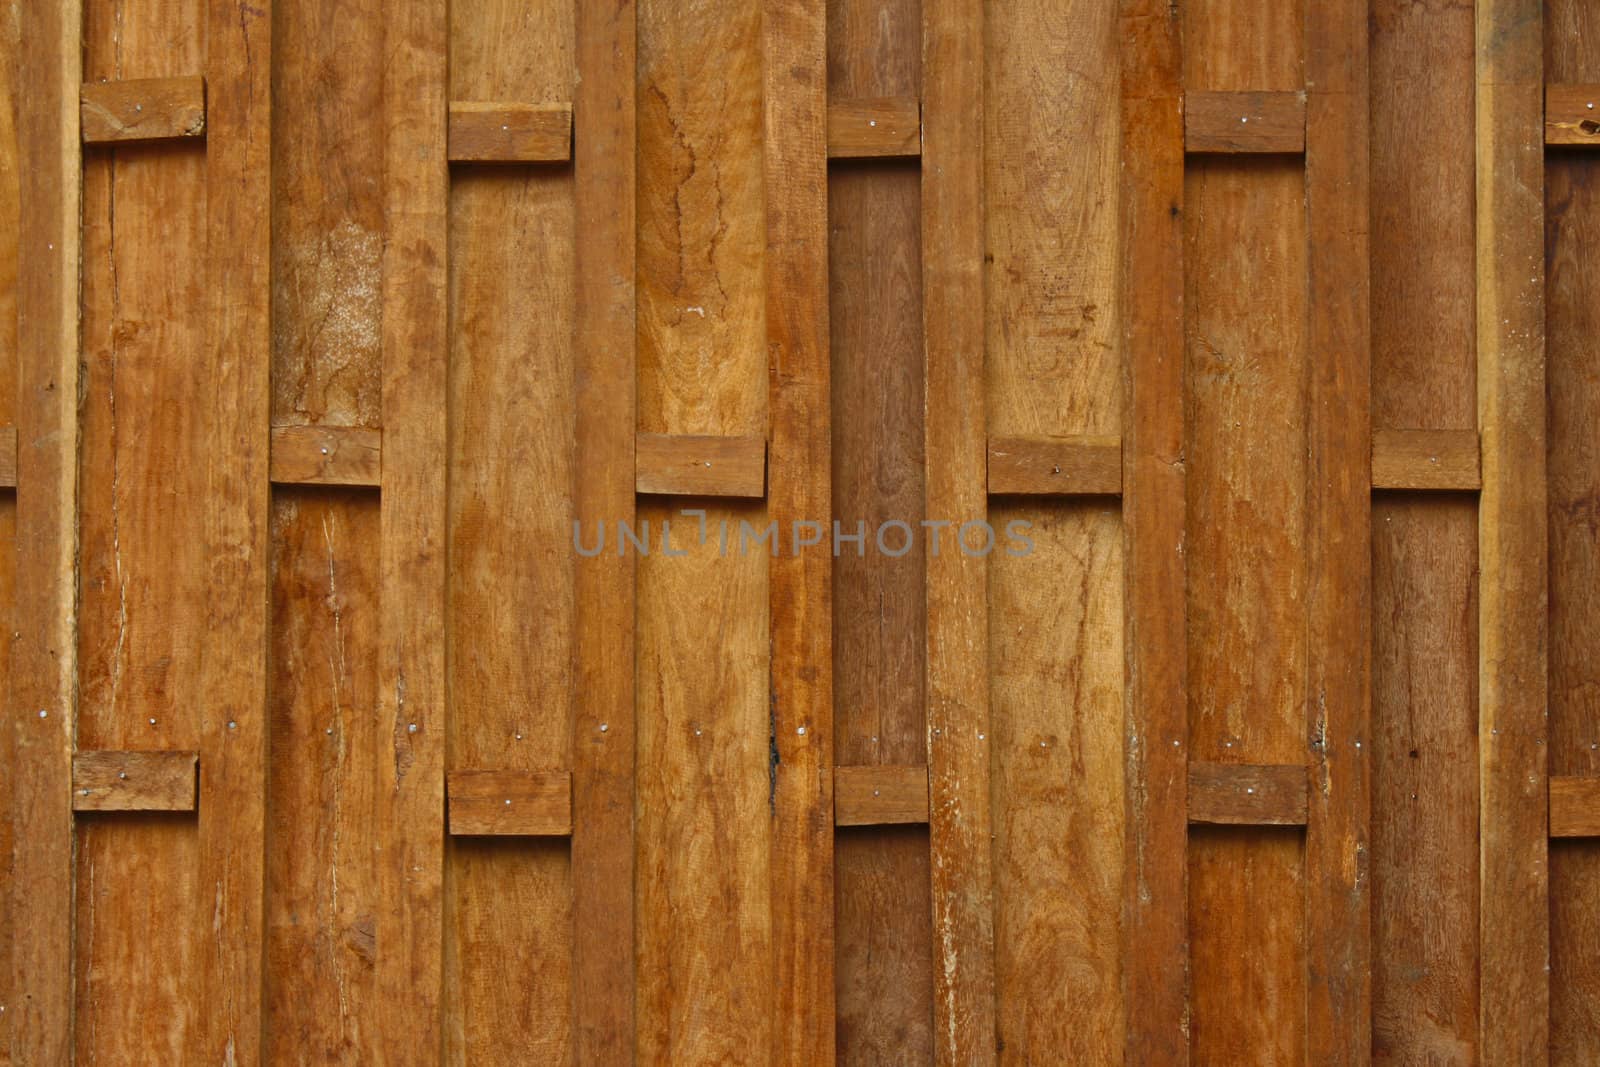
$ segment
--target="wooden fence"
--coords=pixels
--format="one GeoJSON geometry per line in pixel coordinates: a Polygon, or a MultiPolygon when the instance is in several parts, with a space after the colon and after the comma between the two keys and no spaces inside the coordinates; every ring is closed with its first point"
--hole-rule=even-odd
{"type": "Polygon", "coordinates": [[[0,732],[0,1059],[19,1064],[1025,1063],[1595,1064],[1600,1054],[1600,161],[1600,9],[1584,0],[71,0],[0,4],[0,604],[8,728],[0,732]]]}

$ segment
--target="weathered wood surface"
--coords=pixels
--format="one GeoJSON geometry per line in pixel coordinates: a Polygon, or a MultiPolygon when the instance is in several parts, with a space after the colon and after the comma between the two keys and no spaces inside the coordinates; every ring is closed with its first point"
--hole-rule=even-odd
{"type": "Polygon", "coordinates": [[[1308,810],[1307,767],[1298,764],[1255,765],[1208,762],[1193,762],[1188,769],[1188,819],[1191,823],[1252,826],[1269,825],[1306,825],[1308,810]]]}
{"type": "Polygon", "coordinates": [[[310,424],[295,426],[276,426],[271,431],[270,479],[276,485],[334,485],[378,487],[381,481],[382,434],[380,430],[356,426],[326,426],[310,424]]]}
{"type": "Polygon", "coordinates": [[[572,159],[573,111],[570,103],[529,104],[474,101],[451,101],[449,108],[448,150],[450,161],[460,163],[563,163],[572,159]]]}
{"type": "Polygon", "coordinates": [[[73,754],[72,801],[74,811],[194,811],[196,807],[198,754],[193,752],[134,752],[122,751],[80,752],[73,754]]]}
{"type": "Polygon", "coordinates": [[[766,495],[767,473],[767,443],[764,436],[755,434],[733,436],[642,433],[638,436],[635,453],[637,491],[643,494],[746,498],[760,498],[766,495]]]}
{"type": "Polygon", "coordinates": [[[1305,151],[1307,143],[1307,93],[1300,91],[1256,92],[1236,91],[1197,91],[1186,94],[1184,103],[1185,145],[1188,152],[1220,154],[1261,153],[1299,153],[1305,151]]]}
{"type": "Polygon", "coordinates": [[[1477,430],[1397,430],[1373,429],[1371,448],[1371,488],[1416,491],[1474,491],[1481,488],[1480,449],[1477,430]]]}
{"type": "Polygon", "coordinates": [[[1120,436],[1084,436],[1063,438],[1041,437],[991,437],[988,444],[987,490],[992,494],[1045,495],[1118,495],[1122,487],[1122,448],[1120,436]]]}
{"type": "Polygon", "coordinates": [[[871,765],[853,766],[841,765],[835,768],[834,801],[834,823],[839,826],[867,826],[911,823],[926,824],[929,816],[927,769],[925,765],[871,765]]]}
{"type": "Polygon", "coordinates": [[[81,95],[81,135],[85,144],[140,143],[204,136],[207,122],[205,78],[195,75],[183,77],[120,79],[84,83],[81,95]]]}
{"type": "MultiPolygon", "coordinates": [[[[827,106],[827,154],[830,159],[908,158],[920,155],[921,147],[920,101],[914,96],[832,99],[827,106]]],[[[834,7],[849,6],[836,1],[834,7]]]]}

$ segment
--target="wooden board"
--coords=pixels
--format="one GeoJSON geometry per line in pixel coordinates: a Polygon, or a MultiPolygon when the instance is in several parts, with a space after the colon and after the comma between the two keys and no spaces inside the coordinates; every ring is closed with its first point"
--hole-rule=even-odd
{"type": "Polygon", "coordinates": [[[72,800],[74,811],[195,811],[196,805],[198,754],[194,752],[140,752],[118,751],[80,752],[73,755],[72,800]]]}
{"type": "MultiPolygon", "coordinates": [[[[19,266],[17,251],[20,229],[21,174],[18,117],[13,108],[0,108],[0,423],[11,427],[13,485],[15,480],[15,428],[19,395],[19,266]]],[[[17,493],[0,491],[0,635],[11,634],[9,639],[0,636],[0,677],[12,678],[13,646],[19,629],[16,611],[17,493]]],[[[0,774],[7,784],[0,787],[0,863],[9,867],[13,860],[13,793],[18,778],[13,760],[16,734],[11,692],[0,696],[6,723],[0,726],[0,774]]],[[[0,1003],[12,1004],[13,977],[15,893],[0,888],[0,1003]]],[[[20,19],[12,19],[0,31],[0,98],[15,100],[20,54],[20,19]]],[[[11,1014],[0,1014],[0,1064],[11,1065],[11,1014]]]]}
{"type": "Polygon", "coordinates": [[[635,446],[637,489],[640,494],[759,498],[766,495],[767,461],[767,444],[764,436],[755,434],[732,436],[640,433],[635,446]]]}
{"type": "Polygon", "coordinates": [[[991,494],[1066,496],[1071,495],[1119,495],[1122,487],[1122,457],[1120,436],[1085,436],[1064,438],[1038,437],[991,437],[988,444],[987,486],[991,494]]]}
{"type": "Polygon", "coordinates": [[[1479,438],[1475,430],[1381,430],[1373,430],[1371,449],[1371,480],[1373,489],[1475,491],[1481,487],[1479,438]]]}
{"type": "Polygon", "coordinates": [[[567,772],[538,772],[483,770],[458,770],[447,773],[446,786],[449,834],[460,836],[569,836],[572,828],[571,775],[567,772]]]}
{"type": "Polygon", "coordinates": [[[0,425],[0,488],[16,488],[17,483],[16,479],[17,475],[16,428],[13,424],[0,425]]]}
{"type": "Polygon", "coordinates": [[[831,99],[827,105],[827,154],[830,159],[861,159],[917,157],[921,151],[920,101],[914,96],[841,99],[831,99]]]}
{"type": "Polygon", "coordinates": [[[1191,823],[1250,826],[1271,825],[1306,825],[1308,810],[1307,767],[1295,764],[1255,765],[1195,761],[1188,768],[1188,819],[1191,823]]]}
{"type": "Polygon", "coordinates": [[[1600,837],[1600,777],[1552,776],[1549,781],[1549,833],[1552,838],[1600,837]]]}
{"type": "Polygon", "coordinates": [[[195,75],[184,77],[123,79],[84,83],[81,94],[81,133],[85,144],[139,143],[204,136],[206,128],[206,86],[204,77],[195,75]]]}
{"type": "Polygon", "coordinates": [[[837,826],[864,826],[915,823],[926,823],[928,818],[927,769],[925,765],[840,765],[835,768],[834,821],[837,826]]]}
{"type": "Polygon", "coordinates": [[[1187,94],[1184,101],[1185,147],[1188,152],[1219,154],[1259,153],[1302,153],[1307,143],[1307,102],[1305,93],[1294,91],[1264,92],[1238,92],[1195,91],[1187,94]]]}
{"type": "Polygon", "coordinates": [[[1588,84],[1560,84],[1547,81],[1545,88],[1544,119],[1544,143],[1553,146],[1590,146],[1600,143],[1600,114],[1596,111],[1600,102],[1600,85],[1588,84]]]}
{"type": "Polygon", "coordinates": [[[270,479],[276,485],[336,485],[377,487],[381,481],[381,431],[357,426],[298,425],[272,427],[271,436],[270,479]]]}
{"type": "Polygon", "coordinates": [[[529,104],[455,100],[449,106],[449,160],[460,163],[563,163],[572,159],[573,110],[570,103],[529,104]]]}

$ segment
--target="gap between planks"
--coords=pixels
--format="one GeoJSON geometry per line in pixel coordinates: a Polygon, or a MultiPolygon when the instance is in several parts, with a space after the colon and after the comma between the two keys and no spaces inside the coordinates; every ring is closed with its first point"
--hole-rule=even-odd
{"type": "Polygon", "coordinates": [[[127,144],[203,137],[206,126],[206,86],[203,76],[194,75],[181,77],[135,79],[83,83],[79,102],[83,144],[127,144]]]}

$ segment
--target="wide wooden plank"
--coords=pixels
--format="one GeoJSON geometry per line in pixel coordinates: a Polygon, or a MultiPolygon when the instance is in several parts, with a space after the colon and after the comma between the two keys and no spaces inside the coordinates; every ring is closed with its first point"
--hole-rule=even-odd
{"type": "Polygon", "coordinates": [[[197,802],[198,752],[92,751],[75,753],[73,759],[72,802],[74,811],[195,811],[197,802]]]}
{"type": "MultiPolygon", "coordinates": [[[[922,172],[922,230],[926,381],[925,455],[927,520],[961,524],[986,519],[984,365],[983,226],[984,10],[978,0],[929,0],[924,5],[924,166],[922,172]]],[[[991,846],[987,580],[987,559],[975,554],[929,551],[926,558],[928,750],[935,956],[934,1003],[935,1062],[943,1065],[988,1063],[994,1061],[995,992],[991,846]]]]}
{"type": "Polygon", "coordinates": [[[1189,823],[1232,825],[1306,825],[1308,810],[1307,783],[1308,767],[1295,764],[1260,765],[1194,762],[1188,768],[1188,819],[1189,823]]]}
{"type": "Polygon", "coordinates": [[[1393,430],[1377,429],[1372,431],[1371,454],[1371,488],[1414,491],[1477,491],[1481,486],[1479,436],[1476,430],[1393,430]]]}
{"type": "Polygon", "coordinates": [[[386,7],[383,113],[386,228],[382,248],[382,373],[383,455],[380,526],[382,615],[378,718],[385,740],[380,746],[378,823],[383,837],[377,882],[383,905],[378,911],[376,980],[375,1061],[394,1066],[440,1055],[442,1037],[444,782],[447,719],[445,660],[447,493],[447,348],[448,172],[446,128],[448,16],[443,0],[403,0],[386,7]]]}
{"type": "Polygon", "coordinates": [[[928,822],[928,774],[926,765],[872,764],[834,767],[834,823],[839,826],[861,826],[928,822]]]}
{"type": "Polygon", "coordinates": [[[1307,93],[1294,91],[1261,92],[1239,91],[1224,92],[1196,91],[1187,94],[1184,101],[1185,147],[1188,152],[1224,154],[1251,153],[1299,153],[1305,150],[1307,138],[1307,93]]]}
{"type": "Polygon", "coordinates": [[[762,434],[724,435],[641,433],[637,437],[635,456],[637,493],[646,494],[750,498],[760,498],[766,494],[767,444],[762,434]]]}
{"type": "Polygon", "coordinates": [[[1122,488],[1122,443],[1120,437],[1084,435],[1064,438],[1032,436],[1024,437],[991,437],[988,444],[987,490],[992,494],[1042,495],[1118,495],[1122,488]]]}
{"type": "Polygon", "coordinates": [[[842,99],[830,99],[827,103],[827,156],[832,159],[913,158],[921,154],[921,125],[920,102],[915,96],[842,99]]]}
{"type": "Polygon", "coordinates": [[[206,133],[207,119],[206,81],[202,76],[127,79],[84,83],[81,92],[81,121],[82,139],[85,144],[133,143],[200,137],[206,133]]]}
{"type": "Polygon", "coordinates": [[[1548,578],[1544,271],[1543,6],[1540,0],[1484,0],[1476,5],[1476,148],[1478,423],[1482,438],[1483,487],[1480,502],[1479,692],[1480,854],[1480,1055],[1485,1062],[1545,1063],[1549,1054],[1549,924],[1546,766],[1548,578]]]}
{"type": "Polygon", "coordinates": [[[15,488],[17,484],[17,434],[16,427],[11,425],[0,425],[0,488],[15,488]]]}
{"type": "Polygon", "coordinates": [[[563,163],[572,159],[573,109],[570,103],[534,104],[469,101],[457,101],[449,104],[449,160],[460,163],[563,163]]]}
{"type": "Polygon", "coordinates": [[[271,429],[270,452],[270,479],[275,485],[336,485],[377,487],[381,480],[382,431],[374,427],[309,425],[275,426],[271,429]]]}
{"type": "Polygon", "coordinates": [[[1553,146],[1591,146],[1600,144],[1600,84],[1562,84],[1552,83],[1545,86],[1544,143],[1553,146]]]}
{"type": "Polygon", "coordinates": [[[1600,837],[1600,777],[1550,776],[1549,781],[1549,837],[1556,838],[1600,837]]]}
{"type": "MultiPolygon", "coordinates": [[[[635,318],[637,13],[633,0],[577,6],[577,122],[574,199],[577,232],[586,236],[575,245],[575,463],[584,476],[575,480],[573,508],[578,521],[633,521],[635,504],[636,350],[635,318]]],[[[574,829],[572,838],[574,1055],[578,1062],[633,1062],[635,1045],[635,842],[635,560],[630,553],[605,553],[575,560],[575,670],[580,696],[573,704],[574,736],[589,740],[573,748],[574,829]]]]}
{"type": "Polygon", "coordinates": [[[17,109],[19,247],[32,251],[17,258],[17,461],[21,477],[16,496],[16,605],[29,605],[26,616],[18,615],[11,653],[9,714],[14,746],[10,766],[12,967],[8,1016],[12,1055],[19,1063],[64,1064],[72,1054],[73,980],[73,830],[70,789],[77,683],[76,599],[77,565],[75,528],[78,493],[78,275],[81,198],[78,95],[82,79],[80,0],[21,8],[16,86],[26,86],[30,106],[17,109]]]}
{"type": "Polygon", "coordinates": [[[448,772],[446,786],[449,834],[458,835],[563,836],[572,831],[571,777],[569,772],[537,772],[494,770],[458,770],[448,772]]]}

